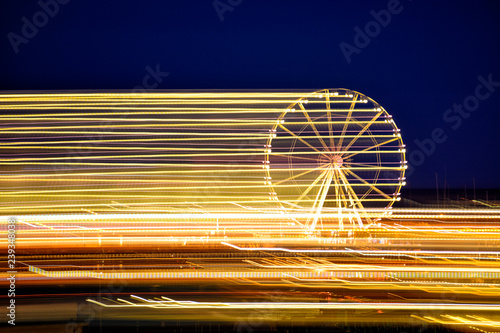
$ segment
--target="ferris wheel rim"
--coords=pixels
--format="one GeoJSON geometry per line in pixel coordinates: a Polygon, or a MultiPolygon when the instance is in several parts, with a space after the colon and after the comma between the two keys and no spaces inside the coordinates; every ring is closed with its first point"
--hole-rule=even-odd
{"type": "MultiPolygon", "coordinates": [[[[328,149],[333,147],[325,143],[325,139],[333,145],[332,124],[330,106],[330,95],[337,95],[341,92],[353,98],[353,106],[358,97],[362,103],[371,104],[375,106],[374,111],[377,111],[377,116],[368,122],[370,125],[360,130],[361,134],[370,130],[368,127],[382,115],[391,119],[390,125],[397,134],[393,140],[388,140],[380,144],[375,144],[376,141],[372,138],[375,145],[372,147],[367,147],[366,151],[376,148],[376,155],[379,160],[381,155],[380,147],[390,141],[397,141],[400,147],[404,147],[404,145],[398,128],[387,111],[378,103],[371,98],[359,92],[343,88],[338,88],[334,89],[325,89],[312,92],[298,99],[287,108],[277,117],[276,122],[270,132],[266,147],[265,167],[266,171],[266,181],[269,186],[271,199],[277,202],[281,209],[287,210],[284,198],[280,198],[276,192],[275,185],[281,182],[273,179],[272,174],[271,160],[273,155],[272,145],[273,141],[276,137],[279,128],[287,128],[283,125],[287,115],[296,111],[294,106],[300,108],[299,113],[302,111],[310,123],[302,128],[310,126],[312,130],[325,150],[320,151],[316,148],[308,145],[319,154],[318,159],[323,158],[325,163],[317,168],[323,171],[315,180],[317,184],[319,181],[336,182],[335,186],[340,187],[352,188],[348,180],[345,176],[356,177],[356,173],[344,167],[344,161],[355,155],[362,153],[360,152],[349,152],[352,142],[357,140],[355,135],[353,140],[347,146],[345,151],[338,150],[342,147],[343,140],[346,136],[346,127],[349,126],[349,119],[345,122],[343,130],[338,143],[337,151],[328,149]],[[327,113],[329,133],[328,138],[323,138],[319,133],[312,120],[304,106],[308,102],[308,98],[317,97],[322,98],[325,97],[325,104],[328,104],[327,113]],[[330,167],[326,167],[328,158],[330,158],[330,167]]],[[[400,163],[403,167],[399,169],[398,183],[391,198],[385,208],[389,209],[397,199],[403,185],[404,175],[406,166],[405,149],[398,150],[400,154],[400,163]]],[[[376,186],[372,186],[367,182],[364,183],[371,188],[362,196],[361,200],[357,199],[359,208],[363,208],[362,201],[366,199],[371,192],[375,190],[383,194],[376,186]]],[[[294,142],[300,141],[307,146],[307,142],[299,136],[294,138],[294,142]]],[[[374,183],[376,185],[382,168],[377,171],[374,183]]],[[[287,159],[292,161],[293,155],[293,151],[291,151],[287,159]]],[[[323,201],[328,194],[328,189],[326,192],[322,192],[323,201]]],[[[351,191],[349,197],[356,197],[355,191],[351,191]]],[[[361,182],[363,177],[358,177],[361,182]]],[[[303,195],[298,198],[303,200],[303,195]]],[[[321,118],[317,116],[314,120],[321,118]]],[[[304,156],[299,158],[307,159],[304,156]]],[[[313,209],[318,208],[313,205],[313,209]]],[[[315,183],[310,185],[316,186],[315,183]]],[[[356,206],[352,202],[351,205],[356,206]]]]}

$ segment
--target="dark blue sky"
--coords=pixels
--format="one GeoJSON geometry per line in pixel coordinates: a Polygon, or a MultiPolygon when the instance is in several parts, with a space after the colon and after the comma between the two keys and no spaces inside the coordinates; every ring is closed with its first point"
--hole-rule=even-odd
{"type": "Polygon", "coordinates": [[[91,89],[131,89],[142,84],[147,66],[171,73],[159,82],[158,89],[245,88],[348,88],[359,91],[376,100],[390,112],[401,129],[413,170],[407,181],[414,187],[435,187],[435,172],[443,181],[445,172],[448,183],[455,187],[472,186],[473,176],[477,187],[500,188],[499,164],[500,160],[500,86],[484,85],[477,77],[500,83],[500,3],[496,1],[445,1],[401,0],[398,6],[396,1],[285,1],[217,0],[216,4],[223,13],[217,13],[213,0],[143,1],[121,1],[60,0],[58,12],[51,17],[41,13],[42,5],[56,0],[27,1],[11,0],[0,3],[1,41],[0,90],[91,89]],[[349,64],[339,45],[355,47],[355,26],[364,32],[368,26],[369,41],[358,38],[356,53],[351,53],[349,64]],[[388,8],[392,10],[390,21],[385,27],[369,22],[375,20],[371,12],[379,12],[388,8]],[[26,21],[39,24],[36,33],[23,28],[26,21]],[[453,106],[465,103],[463,111],[454,111],[453,106]],[[420,147],[415,140],[423,142],[420,147]]]}

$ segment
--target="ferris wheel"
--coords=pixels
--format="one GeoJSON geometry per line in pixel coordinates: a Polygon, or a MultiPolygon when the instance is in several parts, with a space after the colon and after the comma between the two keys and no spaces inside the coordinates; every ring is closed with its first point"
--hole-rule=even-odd
{"type": "Polygon", "coordinates": [[[314,92],[299,99],[288,107],[278,118],[270,133],[267,143],[265,160],[266,178],[272,197],[284,211],[304,212],[308,214],[306,226],[313,231],[322,220],[324,212],[337,212],[339,226],[341,230],[346,222],[360,227],[372,221],[365,212],[367,208],[390,208],[394,202],[399,200],[400,190],[404,183],[404,175],[406,167],[405,150],[400,131],[387,111],[372,99],[358,92],[345,89],[328,89],[314,92]]]}

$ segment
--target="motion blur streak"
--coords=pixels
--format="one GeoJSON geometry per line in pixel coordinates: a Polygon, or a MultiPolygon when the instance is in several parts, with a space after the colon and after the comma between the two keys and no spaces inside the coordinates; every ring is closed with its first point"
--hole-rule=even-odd
{"type": "MultiPolygon", "coordinates": [[[[188,323],[242,323],[246,331],[256,330],[259,324],[303,326],[325,324],[365,323],[391,325],[436,325],[468,332],[498,332],[500,317],[500,216],[498,201],[478,200],[472,205],[397,207],[407,165],[402,137],[390,114],[375,101],[357,92],[345,89],[328,89],[318,91],[202,92],[106,93],[48,93],[0,94],[0,220],[2,260],[7,262],[8,224],[15,224],[16,318],[18,322],[57,323],[73,321],[87,327],[105,321],[188,323]]],[[[1,287],[8,287],[9,270],[4,264],[0,271],[1,287]]]]}
{"type": "MultiPolygon", "coordinates": [[[[70,288],[99,286],[106,281],[119,281],[137,290],[152,285],[163,286],[154,298],[146,297],[141,293],[125,295],[109,292],[107,296],[86,297],[90,305],[101,308],[103,318],[158,316],[146,310],[161,308],[169,318],[210,321],[203,309],[214,311],[217,322],[237,320],[245,309],[272,309],[273,315],[255,314],[265,322],[280,319],[286,324],[288,314],[299,309],[318,322],[353,320],[349,311],[365,310],[364,321],[376,323],[383,318],[410,318],[430,324],[467,328],[471,326],[479,328],[488,326],[490,330],[499,319],[500,303],[500,231],[496,226],[500,219],[496,210],[420,209],[393,209],[390,214],[363,228],[352,226],[340,231],[335,219],[324,218],[322,226],[312,233],[298,221],[309,218],[307,213],[289,214],[252,213],[170,214],[125,214],[17,215],[18,281],[20,286],[54,289],[58,284],[70,288]],[[200,286],[206,291],[175,295],[172,290],[190,290],[200,286]],[[439,220],[413,221],[414,216],[440,215],[439,220]],[[246,291],[253,291],[252,302],[240,301],[246,291]],[[224,295],[219,293],[220,288],[233,291],[224,295]],[[470,317],[478,315],[483,321],[470,317]],[[273,297],[265,290],[272,290],[273,297]]],[[[7,217],[0,219],[3,231],[7,224],[7,217]]],[[[4,271],[0,276],[5,282],[8,274],[4,271]]],[[[5,237],[1,242],[2,248],[6,247],[5,237]]]]}

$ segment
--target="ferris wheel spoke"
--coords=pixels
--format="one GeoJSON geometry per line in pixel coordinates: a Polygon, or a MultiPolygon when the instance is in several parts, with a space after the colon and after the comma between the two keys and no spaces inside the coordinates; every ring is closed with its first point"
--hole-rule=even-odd
{"type": "Polygon", "coordinates": [[[377,144],[365,149],[358,151],[355,152],[351,154],[344,157],[342,158],[347,159],[356,155],[362,152],[364,152],[370,150],[374,148],[379,147],[386,144],[399,140],[400,139],[396,137],[381,143],[377,144]]]}
{"type": "Polygon", "coordinates": [[[360,199],[350,185],[347,179],[344,174],[340,170],[339,175],[350,198],[353,209],[356,204],[357,204],[359,209],[363,209],[363,206],[360,199]]]}
{"type": "Polygon", "coordinates": [[[334,199],[337,205],[338,211],[337,210],[338,218],[338,224],[340,229],[343,230],[343,219],[344,221],[342,209],[346,205],[346,201],[345,196],[342,190],[341,184],[339,182],[338,177],[336,172],[333,178],[333,179],[333,180],[335,184],[335,199],[334,199]]]}
{"type": "Polygon", "coordinates": [[[335,201],[337,204],[338,208],[341,208],[341,204],[340,195],[341,187],[340,187],[338,182],[338,178],[335,173],[333,180],[333,181],[335,185],[335,201]]]}
{"type": "Polygon", "coordinates": [[[323,169],[325,167],[323,166],[319,166],[319,167],[311,169],[297,175],[284,179],[273,184],[274,185],[278,185],[296,178],[300,177],[309,173],[315,171],[319,169],[323,169]]]}
{"type": "Polygon", "coordinates": [[[336,194],[335,201],[337,202],[337,206],[340,208],[345,207],[347,201],[345,193],[343,188],[344,184],[340,181],[340,177],[338,176],[338,172],[335,172],[335,176],[333,179],[335,186],[336,194]]]}
{"type": "MultiPolygon", "coordinates": [[[[351,204],[354,210],[354,214],[359,226],[359,227],[363,227],[363,222],[359,213],[359,211],[363,212],[364,208],[363,205],[355,192],[349,185],[347,180],[344,175],[340,173],[341,178],[347,190],[351,204]],[[358,206],[358,210],[356,210],[356,203],[358,206]]],[[[365,219],[369,222],[367,223],[371,223],[371,221],[369,217],[365,216],[365,219]]]]}
{"type": "Polygon", "coordinates": [[[315,151],[321,154],[323,153],[317,149],[313,146],[304,140],[302,138],[291,131],[283,125],[281,124],[279,124],[280,129],[281,128],[300,141],[315,151]]]}
{"type": "Polygon", "coordinates": [[[316,185],[326,174],[328,170],[326,170],[322,172],[311,184],[301,195],[297,200],[296,203],[300,202],[316,185]]]}
{"type": "Polygon", "coordinates": [[[346,196],[344,197],[345,207],[348,208],[348,207],[347,203],[350,202],[352,208],[356,208],[356,204],[354,200],[350,191],[349,190],[350,186],[344,182],[344,180],[340,177],[339,177],[342,182],[342,184],[344,187],[346,196]]]}
{"type": "Polygon", "coordinates": [[[343,138],[345,134],[350,120],[356,103],[354,102],[357,100],[358,96],[358,94],[355,94],[354,98],[353,96],[353,101],[350,106],[343,129],[340,136],[341,136],[338,145],[338,149],[340,150],[342,146],[343,140],[343,138]]]}
{"type": "MultiPolygon", "coordinates": [[[[319,201],[321,197],[324,190],[325,185],[328,178],[329,177],[321,177],[322,179],[322,181],[320,189],[317,194],[312,206],[312,211],[315,211],[319,201]]],[[[325,170],[325,175],[329,175],[329,170],[325,170]]]]}
{"type": "Polygon", "coordinates": [[[378,118],[383,112],[384,111],[380,111],[374,116],[352,140],[345,148],[345,150],[348,150],[363,134],[378,118]]]}
{"type": "Polygon", "coordinates": [[[320,189],[313,204],[313,208],[314,218],[310,227],[311,230],[315,228],[321,214],[322,209],[327,195],[330,187],[333,176],[333,168],[330,167],[326,172],[326,176],[324,178],[320,189]]]}
{"type": "Polygon", "coordinates": [[[332,122],[330,101],[329,90],[326,90],[325,93],[326,105],[328,124],[328,131],[329,135],[330,145],[333,151],[335,151],[335,146],[333,137],[333,133],[332,122]]]}
{"type": "Polygon", "coordinates": [[[330,150],[319,133],[317,129],[309,115],[305,108],[304,109],[303,103],[299,103],[299,107],[300,107],[308,122],[308,123],[311,127],[315,133],[318,139],[326,150],[330,150]]]}
{"type": "Polygon", "coordinates": [[[391,197],[378,188],[372,184],[366,181],[360,177],[352,171],[347,169],[346,171],[360,181],[370,187],[370,188],[383,196],[388,199],[392,199],[392,197],[391,197]]]}

